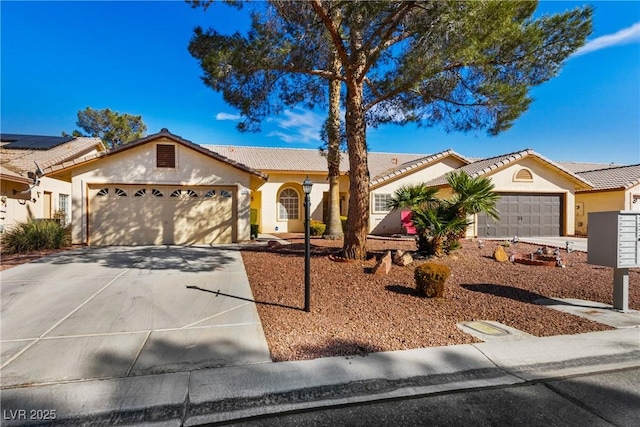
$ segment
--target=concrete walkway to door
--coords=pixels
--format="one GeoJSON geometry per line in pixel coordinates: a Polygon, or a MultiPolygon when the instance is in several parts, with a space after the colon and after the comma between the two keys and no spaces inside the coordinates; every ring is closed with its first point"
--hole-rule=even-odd
{"type": "Polygon", "coordinates": [[[270,362],[269,352],[237,244],[217,247],[119,247],[83,248],[60,253],[4,271],[1,276],[1,389],[92,379],[117,378],[187,371],[205,368],[243,365],[270,362]]]}

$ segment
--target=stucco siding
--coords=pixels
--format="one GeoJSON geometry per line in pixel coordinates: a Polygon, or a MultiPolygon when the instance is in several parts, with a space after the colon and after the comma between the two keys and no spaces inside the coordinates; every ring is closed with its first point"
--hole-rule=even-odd
{"type": "Polygon", "coordinates": [[[593,212],[631,210],[640,210],[640,202],[633,204],[634,196],[640,197],[640,185],[636,185],[626,190],[622,189],[606,191],[584,192],[577,193],[575,199],[576,209],[575,213],[576,227],[576,232],[582,234],[588,234],[588,213],[593,212]]]}
{"type": "MultiPolygon", "coordinates": [[[[304,232],[304,195],[301,183],[308,177],[313,183],[312,190],[310,194],[310,218],[319,221],[323,221],[323,194],[329,191],[329,185],[326,174],[286,173],[279,173],[265,170],[269,175],[269,180],[258,189],[259,197],[254,197],[254,203],[258,198],[260,202],[260,216],[259,220],[261,233],[286,232],[304,232]],[[289,220],[281,218],[279,214],[279,199],[281,191],[289,187],[297,192],[298,200],[298,218],[289,220]]],[[[348,179],[341,177],[340,184],[340,192],[348,191],[348,179]]]]}
{"type": "MultiPolygon", "coordinates": [[[[42,176],[38,185],[29,192],[22,194],[19,193],[31,187],[26,184],[22,184],[5,180],[0,180],[0,196],[6,197],[5,203],[0,204],[0,211],[4,210],[6,212],[0,212],[0,226],[4,226],[4,228],[10,228],[16,223],[38,218],[50,218],[56,211],[60,210],[60,195],[63,194],[69,196],[69,204],[72,189],[71,184],[67,182],[42,176]]],[[[71,209],[70,204],[67,209],[71,209]]],[[[71,219],[70,215],[67,220],[71,219]]]]}

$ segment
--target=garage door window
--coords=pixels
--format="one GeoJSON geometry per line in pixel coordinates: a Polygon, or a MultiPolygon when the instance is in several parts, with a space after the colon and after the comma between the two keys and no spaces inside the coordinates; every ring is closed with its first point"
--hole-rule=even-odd
{"type": "Polygon", "coordinates": [[[170,197],[180,197],[180,196],[182,192],[181,190],[174,190],[170,195],[170,197]]]}
{"type": "Polygon", "coordinates": [[[157,197],[164,197],[164,195],[160,190],[156,189],[152,189],[152,196],[157,197]]]}
{"type": "Polygon", "coordinates": [[[204,198],[210,198],[214,197],[216,193],[215,190],[210,190],[205,193],[204,198]]]}
{"type": "Polygon", "coordinates": [[[134,197],[144,197],[146,194],[146,189],[141,189],[137,191],[136,191],[134,195],[134,197]]]}
{"type": "Polygon", "coordinates": [[[109,189],[107,188],[102,188],[97,192],[96,197],[104,197],[108,196],[109,192],[109,189]]]}
{"type": "Polygon", "coordinates": [[[299,197],[297,192],[290,188],[282,190],[279,197],[279,209],[278,211],[280,220],[292,220],[299,219],[299,197]]]}
{"type": "Polygon", "coordinates": [[[194,190],[187,190],[186,193],[188,196],[189,197],[195,198],[199,196],[198,195],[194,190]]]}
{"type": "Polygon", "coordinates": [[[127,193],[122,189],[118,188],[115,188],[115,195],[121,197],[127,197],[127,193]]]}

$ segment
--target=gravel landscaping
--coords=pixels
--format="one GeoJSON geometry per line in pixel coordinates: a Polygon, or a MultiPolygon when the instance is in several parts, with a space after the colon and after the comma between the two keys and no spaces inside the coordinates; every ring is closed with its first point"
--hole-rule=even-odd
{"type": "MultiPolygon", "coordinates": [[[[533,304],[534,300],[543,297],[573,298],[612,304],[613,269],[586,264],[586,253],[561,253],[567,268],[535,266],[515,263],[498,263],[491,256],[499,242],[487,241],[482,249],[475,241],[464,241],[461,249],[448,256],[434,261],[450,266],[452,273],[446,284],[445,299],[428,299],[417,296],[413,276],[415,266],[424,261],[417,261],[406,267],[392,266],[388,275],[370,274],[376,259],[389,250],[415,250],[415,242],[407,241],[369,239],[367,245],[371,259],[360,262],[337,262],[328,255],[337,255],[343,242],[312,238],[311,279],[312,288],[311,313],[304,312],[304,236],[299,234],[282,234],[291,244],[273,248],[256,245],[245,245],[242,254],[273,361],[310,359],[329,356],[365,355],[372,352],[472,343],[479,340],[457,329],[456,323],[477,320],[494,320],[536,336],[571,334],[612,329],[608,326],[533,304]]],[[[640,269],[632,269],[630,273],[630,309],[640,309],[640,269]]],[[[538,246],[520,243],[506,248],[507,253],[528,254],[537,250],[538,246]]]]}

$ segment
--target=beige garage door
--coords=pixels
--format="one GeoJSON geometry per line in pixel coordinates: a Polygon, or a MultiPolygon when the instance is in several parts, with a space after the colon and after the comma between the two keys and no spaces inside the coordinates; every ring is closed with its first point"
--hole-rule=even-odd
{"type": "Polygon", "coordinates": [[[198,244],[230,243],[234,241],[236,233],[235,196],[235,188],[218,186],[145,186],[123,185],[91,185],[88,192],[89,202],[89,213],[88,230],[90,245],[148,245],[171,244],[181,245],[198,244]]]}

